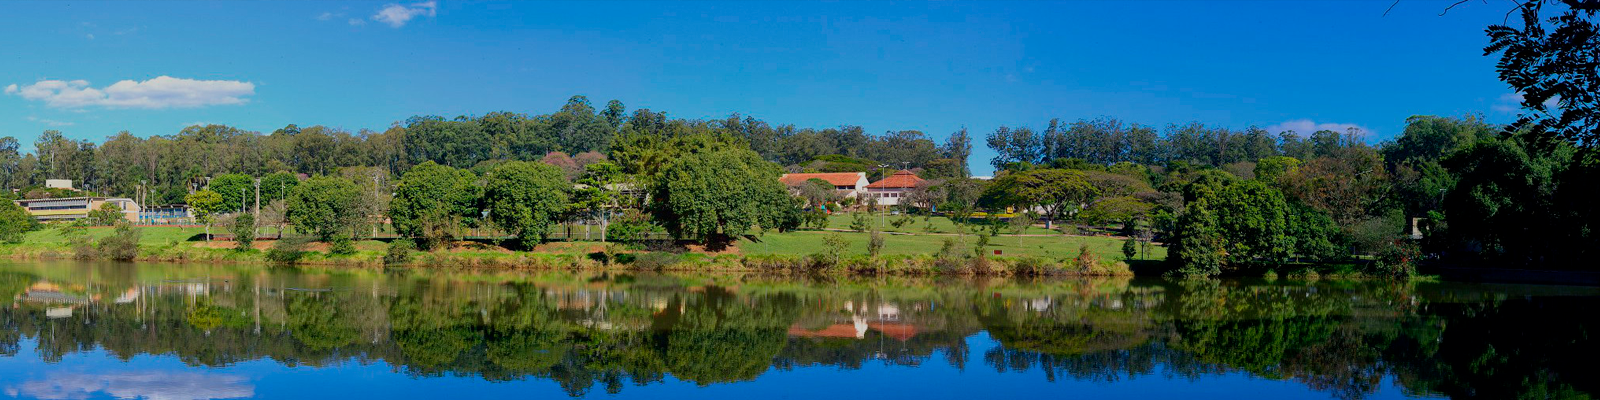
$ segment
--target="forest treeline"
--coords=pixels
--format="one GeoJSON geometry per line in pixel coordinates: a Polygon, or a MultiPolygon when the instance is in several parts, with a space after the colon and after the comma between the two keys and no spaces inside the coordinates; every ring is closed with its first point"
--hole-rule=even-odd
{"type": "Polygon", "coordinates": [[[774,181],[780,172],[863,171],[875,177],[904,167],[928,179],[899,207],[910,213],[944,217],[998,234],[1000,222],[973,220],[975,212],[1015,213],[1013,220],[1042,221],[1069,234],[1084,229],[1107,229],[1127,235],[1131,246],[1166,243],[1171,269],[1193,275],[1263,272],[1311,264],[1354,263],[1371,266],[1367,273],[1408,275],[1419,261],[1569,268],[1588,253],[1590,211],[1583,182],[1595,170],[1586,152],[1547,141],[1531,141],[1474,117],[1412,117],[1396,139],[1370,145],[1359,131],[1276,132],[1254,127],[1238,130],[1195,123],[1154,127],[1108,118],[1047,122],[1043,130],[1002,125],[982,137],[997,153],[993,180],[971,179],[968,166],[973,140],[964,128],[938,141],[919,131],[897,131],[871,136],[857,126],[817,129],[774,124],[736,114],[721,120],[674,119],[648,109],[628,111],[618,100],[597,111],[584,96],[574,96],[557,112],[539,115],[499,112],[472,117],[416,116],[381,132],[290,125],[266,134],[220,125],[191,126],[176,134],[141,138],[123,131],[101,143],[68,139],[55,130],[40,135],[32,152],[23,152],[14,138],[0,138],[0,182],[28,197],[52,195],[38,187],[46,179],[71,179],[90,193],[141,198],[148,204],[202,202],[207,214],[248,209],[253,177],[263,177],[262,200],[277,212],[259,223],[291,224],[324,240],[357,237],[387,216],[401,234],[437,244],[462,226],[494,226],[532,246],[563,221],[618,219],[625,233],[660,232],[683,240],[727,240],[768,231],[819,227],[819,209],[874,209],[867,199],[829,198],[830,188],[793,188],[787,193],[774,181]],[[623,196],[625,186],[650,193],[645,198],[623,196]]]}

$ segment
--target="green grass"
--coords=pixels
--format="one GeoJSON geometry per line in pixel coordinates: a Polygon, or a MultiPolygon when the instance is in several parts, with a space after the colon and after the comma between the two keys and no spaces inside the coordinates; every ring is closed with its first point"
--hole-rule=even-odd
{"type": "MultiPolygon", "coordinates": [[[[1063,259],[1077,256],[1081,244],[1088,244],[1091,251],[1104,259],[1121,261],[1123,240],[1118,238],[1089,236],[1070,236],[1057,234],[1049,237],[1032,237],[1000,236],[991,238],[989,255],[994,250],[1000,250],[1003,256],[1027,256],[1063,259]]],[[[769,234],[758,237],[759,241],[741,240],[737,246],[741,254],[750,255],[774,254],[779,255],[806,255],[824,251],[823,238],[827,235],[836,234],[845,239],[848,244],[847,254],[865,255],[869,234],[852,232],[834,232],[800,231],[777,234],[769,234]]],[[[946,239],[956,240],[964,253],[969,255],[978,238],[968,234],[964,239],[956,236],[930,235],[885,235],[883,254],[898,255],[937,254],[946,239]]],[[[1166,258],[1166,248],[1151,245],[1148,255],[1141,259],[1160,260],[1166,258]]]]}
{"type": "MultiPolygon", "coordinates": [[[[868,214],[868,220],[869,226],[879,227],[880,230],[887,232],[918,233],[958,233],[957,226],[950,219],[940,216],[929,218],[922,216],[909,216],[909,220],[900,227],[893,226],[894,221],[908,217],[903,215],[868,214]]],[[[850,229],[854,216],[850,213],[841,212],[829,215],[829,229],[850,229]]],[[[1046,229],[1041,225],[1035,225],[1028,228],[1024,234],[1060,234],[1060,232],[1046,229]]],[[[971,225],[963,227],[970,234],[975,230],[988,231],[988,226],[971,225]]],[[[1008,226],[1001,231],[1002,234],[1012,234],[1017,233],[1008,226]]]]}
{"type": "MultiPolygon", "coordinates": [[[[140,233],[140,245],[163,245],[175,242],[185,242],[191,238],[203,234],[206,229],[198,227],[161,227],[140,227],[136,228],[140,233]]],[[[58,227],[51,226],[43,229],[27,233],[22,244],[55,245],[66,245],[67,241],[58,227]]],[[[96,239],[110,235],[113,231],[114,227],[90,227],[85,229],[89,238],[96,239]]],[[[223,227],[214,227],[210,231],[215,236],[232,235],[223,227]]],[[[275,235],[277,231],[270,228],[263,228],[261,235],[266,236],[275,235]]]]}

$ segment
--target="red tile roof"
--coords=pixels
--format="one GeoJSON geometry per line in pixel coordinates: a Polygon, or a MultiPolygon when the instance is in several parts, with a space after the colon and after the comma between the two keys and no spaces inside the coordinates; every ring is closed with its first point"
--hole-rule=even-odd
{"type": "Polygon", "coordinates": [[[858,332],[853,324],[834,324],[819,330],[809,330],[802,327],[797,324],[791,326],[788,330],[788,335],[799,337],[847,338],[859,338],[858,332]]]}
{"type": "Polygon", "coordinates": [[[868,323],[869,327],[887,336],[903,342],[913,338],[918,332],[917,326],[901,323],[868,323]]]}
{"type": "Polygon", "coordinates": [[[925,181],[909,171],[904,170],[900,170],[889,177],[870,184],[865,187],[870,188],[883,189],[892,188],[914,188],[919,183],[925,181]]]}
{"type": "Polygon", "coordinates": [[[859,181],[864,178],[864,173],[856,172],[847,172],[843,173],[807,173],[785,174],[779,180],[784,184],[790,186],[798,185],[812,179],[821,179],[835,186],[853,186],[858,185],[859,181]]]}

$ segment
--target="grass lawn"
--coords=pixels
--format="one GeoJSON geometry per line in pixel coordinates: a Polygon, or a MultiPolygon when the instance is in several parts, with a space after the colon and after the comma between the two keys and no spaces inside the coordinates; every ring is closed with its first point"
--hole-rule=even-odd
{"type": "MultiPolygon", "coordinates": [[[[957,233],[957,227],[950,219],[940,216],[936,216],[926,219],[922,216],[913,216],[900,227],[895,227],[892,223],[908,216],[900,215],[890,215],[868,214],[868,224],[878,227],[885,232],[922,233],[957,233]]],[[[854,216],[850,213],[841,212],[830,215],[828,229],[849,229],[854,216]]],[[[1028,228],[1024,234],[1060,234],[1060,232],[1044,229],[1042,225],[1035,225],[1028,228]]],[[[968,233],[972,233],[972,229],[987,229],[987,226],[966,226],[968,233]]],[[[1001,233],[1006,234],[1012,234],[1017,233],[1007,226],[1001,233]]]]}
{"type": "MultiPolygon", "coordinates": [[[[1060,259],[1075,257],[1081,244],[1088,243],[1091,251],[1105,259],[1122,260],[1121,248],[1123,241],[1117,238],[1090,236],[1068,236],[1059,234],[1046,237],[1012,237],[1002,236],[991,238],[990,250],[1000,250],[1003,256],[1032,256],[1060,259]]],[[[865,233],[839,232],[800,231],[778,234],[769,234],[759,237],[759,243],[741,239],[737,246],[742,254],[753,255],[765,254],[802,255],[817,253],[824,249],[823,238],[830,234],[838,234],[849,243],[848,252],[852,254],[865,254],[869,235],[865,233]]],[[[955,236],[917,235],[885,235],[884,254],[912,255],[917,254],[934,254],[938,252],[946,239],[963,240],[955,236]]],[[[1149,254],[1143,259],[1160,260],[1166,257],[1166,248],[1150,245],[1149,254]]],[[[961,248],[969,254],[977,238],[968,234],[961,248]]]]}
{"type": "MultiPolygon", "coordinates": [[[[164,245],[173,242],[184,242],[193,238],[197,241],[202,240],[201,236],[206,230],[202,227],[139,227],[135,228],[140,232],[140,244],[147,245],[164,245]]],[[[23,242],[24,244],[63,245],[67,244],[66,238],[61,235],[60,229],[54,226],[47,226],[46,228],[27,233],[23,242]]],[[[114,231],[114,227],[90,227],[85,229],[88,235],[92,240],[110,235],[114,231]]],[[[223,227],[212,226],[211,233],[215,236],[221,236],[232,235],[223,227]]],[[[276,229],[263,227],[261,231],[262,237],[276,235],[276,229]]]]}

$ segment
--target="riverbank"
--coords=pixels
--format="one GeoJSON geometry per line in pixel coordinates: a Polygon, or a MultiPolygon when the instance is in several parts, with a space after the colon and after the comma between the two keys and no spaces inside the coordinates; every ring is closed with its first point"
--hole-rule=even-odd
{"type": "MultiPolygon", "coordinates": [[[[1108,237],[1076,236],[996,236],[979,251],[976,236],[956,237],[904,234],[886,236],[877,256],[868,256],[869,234],[854,232],[785,232],[744,239],[728,248],[711,251],[693,245],[662,248],[584,241],[547,243],[524,252],[487,243],[462,241],[440,251],[392,253],[388,241],[366,240],[356,242],[354,254],[331,254],[326,244],[312,242],[285,258],[281,251],[274,256],[275,240],[258,239],[251,249],[237,249],[235,241],[203,241],[201,230],[191,227],[143,227],[140,231],[136,261],[320,265],[359,268],[391,267],[544,270],[726,271],[878,275],[1078,276],[1133,276],[1129,263],[1150,262],[1151,258],[1122,260],[1120,239],[1108,237]],[[952,242],[950,249],[940,252],[946,240],[952,242]],[[825,243],[830,236],[838,240],[831,247],[825,243]]],[[[108,259],[91,247],[75,246],[54,229],[30,232],[22,243],[0,245],[0,257],[23,260],[76,259],[108,259]]],[[[89,228],[85,235],[91,242],[111,234],[110,228],[89,228]]],[[[1148,256],[1164,257],[1164,250],[1153,246],[1148,256]]]]}

